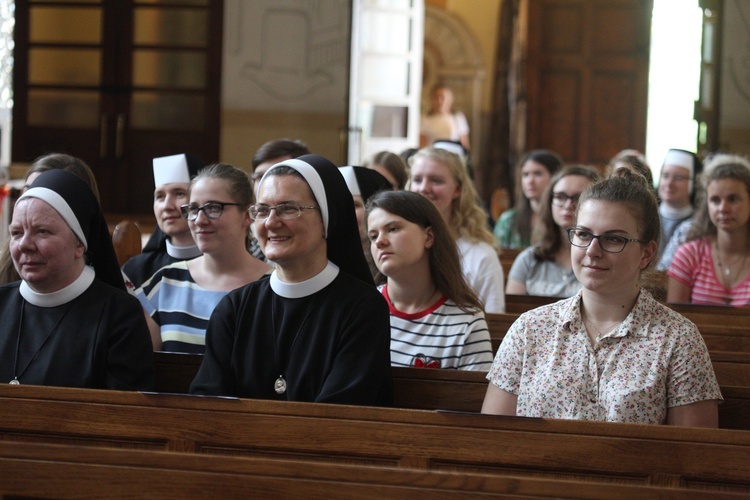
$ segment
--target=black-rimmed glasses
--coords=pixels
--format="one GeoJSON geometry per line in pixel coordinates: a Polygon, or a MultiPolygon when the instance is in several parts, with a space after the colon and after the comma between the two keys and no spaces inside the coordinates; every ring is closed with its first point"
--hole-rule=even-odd
{"type": "Polygon", "coordinates": [[[203,211],[206,216],[210,219],[219,219],[223,213],[224,207],[229,206],[243,206],[239,203],[225,202],[208,202],[199,207],[197,204],[188,204],[180,206],[183,217],[189,221],[193,221],[197,219],[200,212],[203,211]]]}
{"type": "Polygon", "coordinates": [[[308,210],[319,209],[319,207],[313,206],[302,206],[294,202],[285,202],[275,206],[271,206],[262,204],[254,205],[249,208],[249,213],[252,219],[257,220],[264,220],[268,218],[273,210],[275,210],[278,217],[282,219],[293,219],[300,216],[302,210],[308,210]]]}
{"type": "Polygon", "coordinates": [[[645,241],[613,234],[604,234],[596,235],[587,230],[575,227],[567,228],[568,235],[571,245],[582,248],[586,248],[590,246],[591,242],[596,239],[603,251],[610,253],[621,253],[629,242],[648,243],[645,241]]]}
{"type": "Polygon", "coordinates": [[[579,200],[580,195],[576,195],[570,196],[564,193],[560,192],[552,193],[552,199],[551,203],[558,207],[564,207],[568,201],[571,201],[573,206],[576,206],[579,200]]]}

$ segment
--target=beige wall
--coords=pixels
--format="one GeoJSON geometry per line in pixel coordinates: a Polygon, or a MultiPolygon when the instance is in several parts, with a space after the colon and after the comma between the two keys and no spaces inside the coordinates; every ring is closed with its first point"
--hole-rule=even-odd
{"type": "Polygon", "coordinates": [[[445,10],[458,16],[471,31],[481,48],[481,53],[486,77],[483,82],[482,97],[482,114],[488,113],[492,105],[491,101],[494,70],[495,70],[497,26],[499,13],[502,0],[447,0],[439,4],[445,4],[445,10]]]}
{"type": "Polygon", "coordinates": [[[345,160],[339,139],[341,128],[346,127],[341,114],[276,112],[260,111],[239,111],[223,110],[222,115],[222,129],[220,151],[222,161],[247,171],[251,171],[251,159],[257,149],[266,141],[279,138],[303,139],[312,152],[323,155],[336,163],[343,164],[345,160]]]}

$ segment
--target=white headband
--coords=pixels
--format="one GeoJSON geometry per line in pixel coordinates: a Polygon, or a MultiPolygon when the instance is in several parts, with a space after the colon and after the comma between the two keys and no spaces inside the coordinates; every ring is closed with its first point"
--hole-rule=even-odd
{"type": "Polygon", "coordinates": [[[258,187],[259,194],[263,183],[271,171],[282,166],[288,166],[299,172],[306,181],[310,187],[313,195],[318,203],[320,210],[324,226],[325,236],[328,237],[328,228],[329,216],[326,192],[321,178],[317,171],[309,164],[304,161],[297,159],[289,159],[281,162],[270,167],[263,175],[258,187]]]}
{"type": "Polygon", "coordinates": [[[88,249],[88,243],[78,220],[68,203],[56,192],[45,187],[33,187],[21,195],[15,204],[26,198],[37,198],[47,203],[60,214],[63,219],[82,243],[85,249],[88,249]]]}
{"type": "Polygon", "coordinates": [[[361,190],[358,183],[356,176],[354,167],[350,166],[339,167],[339,170],[343,176],[349,190],[353,196],[361,196],[361,190]]]}

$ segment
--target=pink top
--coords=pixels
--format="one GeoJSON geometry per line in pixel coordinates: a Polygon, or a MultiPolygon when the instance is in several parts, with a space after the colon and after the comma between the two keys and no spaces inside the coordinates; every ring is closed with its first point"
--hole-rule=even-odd
{"type": "Polygon", "coordinates": [[[525,313],[511,326],[498,351],[487,378],[497,387],[517,396],[517,414],[521,416],[659,424],[665,424],[668,408],[722,398],[705,343],[695,325],[679,314],[658,302],[645,290],[641,290],[636,304],[623,323],[593,345],[587,333],[580,315],[581,294],[525,313]]]}
{"type": "Polygon", "coordinates": [[[718,305],[729,305],[737,307],[750,305],[750,274],[741,282],[731,289],[727,289],[720,281],[716,274],[712,254],[712,246],[708,238],[687,242],[679,247],[668,270],[668,276],[689,287],[691,291],[690,302],[695,304],[718,305]]]}

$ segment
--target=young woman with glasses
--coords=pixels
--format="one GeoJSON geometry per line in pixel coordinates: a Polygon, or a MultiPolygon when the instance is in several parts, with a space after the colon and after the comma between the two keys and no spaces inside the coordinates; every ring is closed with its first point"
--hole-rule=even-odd
{"type": "Polygon", "coordinates": [[[718,426],[718,402],[721,396],[705,343],[693,323],[655,300],[641,285],[641,275],[651,264],[657,251],[660,229],[656,199],[640,175],[622,175],[591,185],[580,197],[575,227],[569,230],[573,269],[583,288],[574,297],[524,313],[510,328],[499,349],[487,378],[490,382],[482,409],[483,413],[555,418],[712,427],[718,426]]]}
{"type": "Polygon", "coordinates": [[[155,349],[174,352],[202,353],[205,349],[205,332],[209,317],[218,303],[229,291],[256,280],[271,270],[268,265],[250,255],[247,250],[247,242],[251,220],[247,210],[253,200],[253,190],[247,174],[229,165],[215,164],[201,170],[191,183],[189,203],[181,207],[182,213],[187,220],[192,236],[203,255],[192,260],[176,262],[159,270],[135,292],[146,313],[155,349]]]}
{"type": "Polygon", "coordinates": [[[584,189],[599,179],[598,173],[592,168],[581,166],[571,166],[563,169],[554,176],[541,198],[539,225],[537,227],[537,244],[522,251],[515,259],[508,276],[506,287],[506,294],[560,297],[570,297],[580,289],[580,285],[572,270],[570,246],[566,229],[575,224],[575,212],[579,198],[584,189]]]}
{"type": "Polygon", "coordinates": [[[372,405],[388,405],[393,401],[389,349],[390,336],[388,306],[375,287],[362,250],[352,196],[341,173],[329,160],[317,155],[305,155],[273,165],[260,180],[257,203],[250,209],[256,235],[266,257],[276,265],[272,274],[228,294],[217,306],[209,321],[206,336],[206,355],[190,389],[190,393],[266,399],[372,405]]]}

